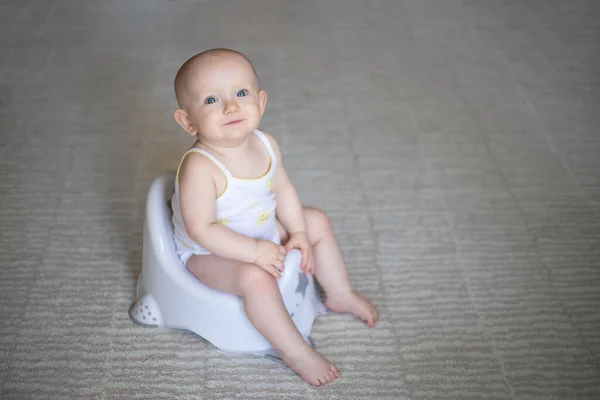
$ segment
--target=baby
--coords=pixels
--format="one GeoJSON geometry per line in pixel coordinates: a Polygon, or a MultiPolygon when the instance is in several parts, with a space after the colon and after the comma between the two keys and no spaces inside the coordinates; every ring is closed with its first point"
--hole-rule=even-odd
{"type": "Polygon", "coordinates": [[[309,346],[298,331],[286,309],[280,293],[276,278],[280,277],[286,252],[293,248],[300,249],[302,256],[301,268],[305,273],[314,274],[326,294],[326,305],[331,311],[352,313],[373,327],[378,317],[378,310],[373,304],[353,291],[347,273],[347,269],[327,215],[318,209],[303,207],[282,163],[279,147],[272,136],[257,129],[265,109],[267,94],[259,88],[257,74],[248,59],[240,53],[226,49],[212,49],[195,55],[180,68],[175,79],[175,91],[179,107],[174,114],[176,122],[197,141],[184,155],[180,163],[172,205],[174,210],[175,240],[179,256],[188,269],[205,284],[217,290],[242,297],[246,315],[253,325],[271,344],[286,364],[306,381],[314,385],[327,384],[341,375],[333,364],[309,346]]]}

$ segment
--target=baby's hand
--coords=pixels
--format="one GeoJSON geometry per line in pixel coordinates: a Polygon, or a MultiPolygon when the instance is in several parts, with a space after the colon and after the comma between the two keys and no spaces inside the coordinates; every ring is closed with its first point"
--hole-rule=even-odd
{"type": "Polygon", "coordinates": [[[306,233],[304,232],[296,232],[291,235],[285,247],[288,252],[291,248],[296,248],[300,250],[302,254],[301,268],[303,272],[310,274],[314,273],[315,266],[313,249],[311,244],[306,233]]]}
{"type": "Polygon", "coordinates": [[[263,240],[258,240],[256,261],[253,263],[272,275],[276,278],[279,278],[284,269],[284,264],[286,249],[282,246],[271,241],[263,240]]]}

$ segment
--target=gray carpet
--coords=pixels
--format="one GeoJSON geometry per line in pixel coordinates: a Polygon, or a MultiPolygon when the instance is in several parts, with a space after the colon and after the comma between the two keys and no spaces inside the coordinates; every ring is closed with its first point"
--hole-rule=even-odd
{"type": "Polygon", "coordinates": [[[0,0],[0,398],[5,399],[220,399],[600,399],[600,2],[593,0],[379,0],[287,1],[101,0],[0,0]],[[270,100],[262,127],[278,138],[290,173],[305,204],[321,207],[331,215],[356,289],[373,300],[383,312],[375,330],[348,316],[329,314],[318,319],[312,334],[317,347],[339,367],[343,376],[331,386],[313,389],[290,371],[267,359],[225,354],[188,332],[140,328],[127,317],[141,265],[143,210],[151,179],[172,168],[191,139],[173,121],[172,79],[179,65],[195,52],[218,45],[242,50],[254,61],[270,100]]]}

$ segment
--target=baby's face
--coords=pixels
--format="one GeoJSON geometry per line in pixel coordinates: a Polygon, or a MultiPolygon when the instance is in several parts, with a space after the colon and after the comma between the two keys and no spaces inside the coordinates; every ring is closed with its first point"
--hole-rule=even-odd
{"type": "Polygon", "coordinates": [[[188,115],[198,132],[199,138],[208,143],[223,146],[236,145],[259,125],[266,101],[266,96],[263,92],[259,91],[258,84],[254,71],[250,65],[240,57],[226,55],[211,58],[198,67],[197,72],[191,80],[190,94],[186,107],[188,115]]]}

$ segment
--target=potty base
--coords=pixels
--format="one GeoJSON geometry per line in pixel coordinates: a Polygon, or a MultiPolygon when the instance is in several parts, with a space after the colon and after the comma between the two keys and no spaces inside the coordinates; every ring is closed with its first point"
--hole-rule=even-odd
{"type": "Polygon", "coordinates": [[[129,316],[133,322],[141,326],[148,327],[158,327],[162,325],[162,317],[154,299],[150,295],[146,295],[132,304],[129,309],[129,316]]]}

